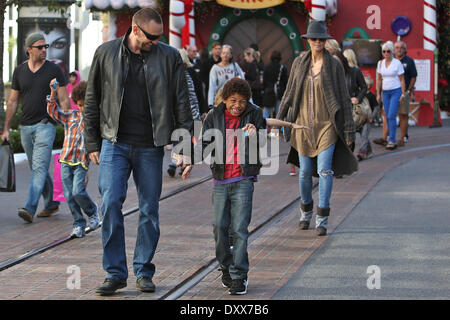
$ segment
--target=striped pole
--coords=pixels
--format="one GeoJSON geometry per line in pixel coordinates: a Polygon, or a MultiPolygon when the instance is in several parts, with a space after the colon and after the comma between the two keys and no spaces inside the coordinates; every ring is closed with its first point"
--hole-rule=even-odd
{"type": "Polygon", "coordinates": [[[325,21],[326,19],[326,0],[312,0],[311,3],[310,21],[314,20],[325,21]]]}
{"type": "Polygon", "coordinates": [[[424,45],[424,49],[431,50],[433,51],[437,46],[436,15],[436,0],[424,0],[424,29],[423,33],[424,45]]]}
{"type": "Polygon", "coordinates": [[[181,29],[185,26],[184,6],[184,2],[179,0],[170,0],[169,17],[169,44],[174,47],[180,49],[182,40],[181,29]]]}

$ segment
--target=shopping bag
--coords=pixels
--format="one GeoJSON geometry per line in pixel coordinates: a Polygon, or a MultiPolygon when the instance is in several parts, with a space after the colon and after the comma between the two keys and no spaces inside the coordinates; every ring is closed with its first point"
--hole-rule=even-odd
{"type": "Polygon", "coordinates": [[[14,154],[9,142],[5,140],[0,147],[0,192],[16,192],[16,180],[15,171],[14,154]]]}
{"type": "Polygon", "coordinates": [[[53,195],[53,200],[56,201],[66,201],[66,200],[63,193],[63,187],[61,177],[61,165],[59,161],[60,155],[59,153],[55,154],[54,155],[54,168],[53,195]]]}

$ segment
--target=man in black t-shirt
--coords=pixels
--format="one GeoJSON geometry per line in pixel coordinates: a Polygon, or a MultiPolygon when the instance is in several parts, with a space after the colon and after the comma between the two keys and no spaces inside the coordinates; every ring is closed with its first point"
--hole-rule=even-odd
{"type": "Polygon", "coordinates": [[[19,100],[22,106],[22,113],[20,121],[21,126],[21,142],[27,156],[29,165],[32,172],[27,200],[25,206],[19,209],[18,214],[26,222],[31,223],[37,209],[41,194],[44,199],[44,209],[38,213],[37,217],[48,217],[58,211],[59,202],[53,201],[53,182],[48,170],[50,165],[53,144],[57,126],[47,113],[46,96],[50,94],[49,82],[55,77],[61,86],[57,91],[60,104],[63,108],[68,109],[70,105],[65,86],[66,80],[62,71],[56,64],[46,60],[47,45],[44,36],[40,33],[32,33],[27,38],[25,42],[29,59],[15,68],[13,75],[11,94],[7,104],[6,116],[2,141],[9,140],[9,132],[12,120],[17,111],[19,100]]]}

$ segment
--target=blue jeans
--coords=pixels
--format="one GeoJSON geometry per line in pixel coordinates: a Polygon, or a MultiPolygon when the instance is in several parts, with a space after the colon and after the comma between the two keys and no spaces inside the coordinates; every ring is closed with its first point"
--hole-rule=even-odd
{"type": "Polygon", "coordinates": [[[389,136],[388,137],[388,142],[396,143],[396,130],[397,126],[396,119],[397,114],[400,103],[400,99],[402,92],[401,87],[396,89],[388,90],[382,90],[383,105],[387,121],[388,131],[389,136]]]}
{"type": "Polygon", "coordinates": [[[214,222],[213,227],[215,242],[216,257],[221,267],[229,270],[232,279],[241,279],[246,278],[249,268],[248,252],[247,251],[249,234],[248,229],[251,220],[252,206],[252,202],[254,187],[252,180],[242,180],[238,182],[222,185],[215,185],[213,189],[212,198],[214,210],[214,222]],[[229,239],[229,231],[230,227],[233,240],[233,251],[231,254],[229,239]]]}
{"type": "Polygon", "coordinates": [[[160,235],[159,222],[159,203],[162,187],[162,168],[164,153],[163,147],[149,148],[143,148],[121,143],[112,144],[109,140],[103,139],[100,156],[99,177],[99,188],[102,198],[102,208],[103,218],[102,231],[103,253],[103,267],[107,273],[107,278],[113,278],[119,281],[125,281],[128,277],[128,271],[126,261],[124,226],[124,220],[122,212],[122,207],[127,194],[128,180],[132,170],[137,191],[140,210],[136,243],[133,262],[133,269],[136,277],[147,277],[151,279],[155,272],[155,266],[152,261],[160,235]]]}
{"type": "Polygon", "coordinates": [[[73,227],[81,226],[84,230],[86,226],[86,221],[82,214],[82,209],[88,217],[96,213],[96,205],[88,195],[85,186],[85,182],[87,171],[80,165],[70,165],[65,163],[61,163],[61,178],[63,186],[64,196],[74,219],[73,227]]]}
{"type": "MultiPolygon", "coordinates": [[[[319,176],[319,198],[318,207],[324,209],[329,208],[333,182],[332,161],[335,147],[335,143],[318,154],[317,158],[317,168],[319,176]]],[[[312,179],[314,158],[306,157],[299,154],[299,161],[300,165],[299,174],[299,182],[301,198],[301,202],[305,205],[309,204],[313,201],[312,194],[312,179]]],[[[322,227],[327,228],[328,217],[321,217],[316,215],[316,227],[322,227]]]]}
{"type": "Polygon", "coordinates": [[[31,170],[31,177],[29,187],[27,200],[24,208],[34,215],[36,212],[41,195],[43,196],[44,202],[44,209],[49,210],[59,207],[59,202],[53,201],[53,180],[49,173],[49,169],[52,155],[52,149],[56,132],[56,126],[45,119],[37,124],[21,127],[21,142],[27,156],[29,166],[31,170]]]}
{"type": "Polygon", "coordinates": [[[270,118],[271,116],[272,110],[274,110],[274,118],[276,118],[279,108],[279,106],[281,102],[281,100],[277,100],[275,108],[268,108],[264,107],[263,110],[263,115],[264,119],[270,118]]]}

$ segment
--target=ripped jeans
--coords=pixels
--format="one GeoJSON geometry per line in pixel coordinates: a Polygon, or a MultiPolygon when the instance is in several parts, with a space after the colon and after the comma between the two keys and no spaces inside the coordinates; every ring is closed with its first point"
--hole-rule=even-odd
{"type": "MultiPolygon", "coordinates": [[[[335,143],[318,154],[317,158],[317,168],[319,176],[319,196],[318,207],[324,209],[330,207],[329,201],[331,196],[333,181],[332,161],[335,147],[335,143]]],[[[299,154],[299,162],[300,166],[299,175],[299,181],[301,201],[304,205],[310,204],[313,200],[312,195],[312,178],[314,158],[306,157],[299,154]]],[[[316,227],[322,226],[326,228],[327,226],[328,217],[322,217],[316,216],[316,227]]],[[[307,217],[302,217],[303,220],[311,220],[312,213],[307,217]]]]}

